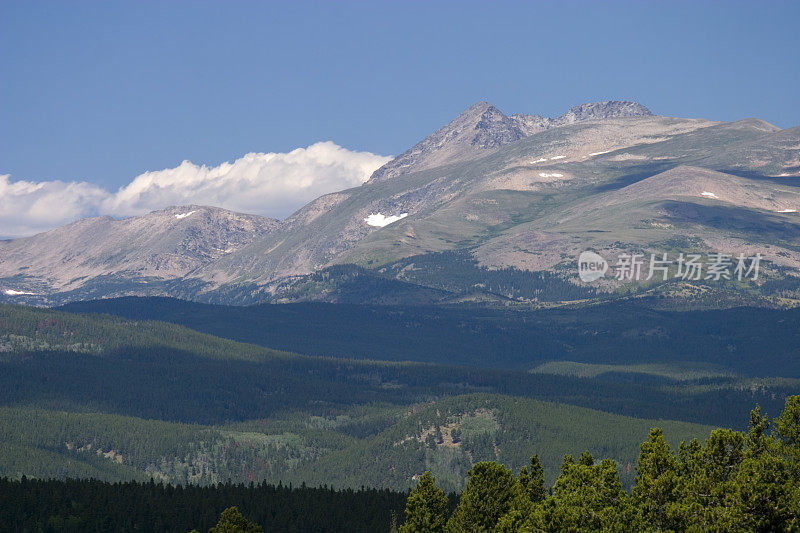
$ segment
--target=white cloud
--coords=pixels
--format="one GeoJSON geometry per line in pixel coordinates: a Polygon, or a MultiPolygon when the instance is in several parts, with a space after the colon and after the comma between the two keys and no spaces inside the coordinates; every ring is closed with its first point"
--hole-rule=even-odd
{"type": "Polygon", "coordinates": [[[0,175],[0,237],[11,237],[34,234],[84,217],[95,215],[99,204],[108,197],[109,193],[98,187],[89,183],[53,181],[43,182],[18,181],[12,182],[9,175],[0,175]]]}
{"type": "Polygon", "coordinates": [[[187,161],[174,168],[144,173],[113,193],[86,182],[65,183],[58,181],[43,182],[11,181],[9,175],[0,175],[0,236],[22,236],[45,230],[88,216],[103,214],[126,216],[141,214],[173,205],[200,204],[282,219],[318,196],[362,184],[378,168],[392,158],[371,153],[350,151],[331,142],[320,142],[305,148],[299,148],[287,153],[250,153],[232,162],[227,162],[215,167],[199,166],[187,161]]]}

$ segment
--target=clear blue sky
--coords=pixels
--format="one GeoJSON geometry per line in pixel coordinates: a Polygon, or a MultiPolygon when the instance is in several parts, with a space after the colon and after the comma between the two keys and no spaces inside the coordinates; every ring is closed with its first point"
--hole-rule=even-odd
{"type": "Polygon", "coordinates": [[[184,159],[214,165],[252,151],[284,151],[328,139],[345,147],[385,154],[398,154],[478,100],[489,100],[507,113],[521,112],[555,116],[577,103],[609,99],[637,100],[659,114],[727,120],[756,116],[786,128],[800,124],[800,2],[452,2],[180,2],[63,2],[0,2],[0,169],[15,179],[88,180],[112,190],[143,171],[174,166],[184,159]]]}

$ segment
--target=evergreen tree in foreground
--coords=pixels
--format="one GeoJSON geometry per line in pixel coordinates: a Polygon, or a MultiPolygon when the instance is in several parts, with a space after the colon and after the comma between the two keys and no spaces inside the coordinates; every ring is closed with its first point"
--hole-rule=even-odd
{"type": "Polygon", "coordinates": [[[547,494],[545,487],[544,471],[540,461],[538,455],[533,455],[530,460],[530,470],[523,466],[519,475],[519,480],[528,497],[533,503],[537,503],[543,501],[547,494]]]}
{"type": "Polygon", "coordinates": [[[425,472],[421,477],[417,485],[410,494],[405,508],[405,522],[400,529],[400,533],[410,533],[425,532],[438,533],[444,531],[448,515],[448,500],[445,494],[435,484],[435,479],[429,472],[425,472]]]}
{"type": "Polygon", "coordinates": [[[664,439],[661,428],[653,428],[650,432],[648,439],[641,446],[641,450],[637,466],[637,475],[632,492],[633,499],[641,517],[644,522],[652,525],[658,531],[675,529],[677,524],[677,517],[680,513],[678,509],[681,499],[679,468],[678,460],[664,439]]]}
{"type": "Polygon", "coordinates": [[[522,486],[510,471],[503,465],[492,462],[478,462],[468,473],[469,478],[465,489],[462,493],[457,507],[447,524],[447,532],[458,533],[492,531],[500,518],[509,512],[524,507],[526,498],[522,486]]]}
{"type": "Polygon", "coordinates": [[[239,511],[237,507],[230,507],[222,512],[220,519],[216,526],[210,529],[208,533],[263,533],[262,527],[246,519],[239,511]]]}

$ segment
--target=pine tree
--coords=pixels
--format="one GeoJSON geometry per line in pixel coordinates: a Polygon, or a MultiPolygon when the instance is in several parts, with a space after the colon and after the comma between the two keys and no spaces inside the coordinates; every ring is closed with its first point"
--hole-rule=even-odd
{"type": "Polygon", "coordinates": [[[546,530],[589,531],[630,529],[634,522],[634,515],[629,496],[622,489],[615,463],[609,459],[605,459],[597,465],[590,454],[584,452],[576,464],[571,455],[565,456],[560,475],[553,487],[553,496],[534,508],[531,523],[535,531],[546,530]]]}
{"type": "Polygon", "coordinates": [[[677,505],[680,499],[680,483],[677,459],[664,439],[661,428],[653,428],[650,432],[648,439],[641,446],[641,450],[637,465],[637,475],[632,493],[634,500],[641,512],[643,521],[650,527],[659,531],[664,530],[679,529],[677,505]]]}
{"type": "Polygon", "coordinates": [[[437,444],[437,441],[435,435],[431,433],[426,436],[425,441],[426,446],[427,446],[431,449],[435,449],[437,444]]]}
{"type": "Polygon", "coordinates": [[[787,399],[784,410],[775,422],[775,427],[777,434],[785,446],[788,453],[794,456],[795,460],[800,460],[800,396],[792,396],[787,399]]]}
{"type": "Polygon", "coordinates": [[[503,465],[492,462],[478,462],[468,473],[469,478],[465,489],[462,493],[459,503],[447,525],[447,531],[454,533],[462,533],[492,531],[504,515],[514,509],[525,508],[525,497],[522,487],[511,471],[503,465]]]}
{"type": "Polygon", "coordinates": [[[248,520],[239,512],[238,508],[234,506],[226,509],[221,513],[220,519],[216,526],[210,529],[208,533],[263,533],[262,527],[248,520]]]}
{"type": "Polygon", "coordinates": [[[443,532],[447,521],[448,509],[448,500],[444,493],[435,485],[435,479],[430,472],[425,472],[421,477],[415,488],[411,492],[408,498],[405,510],[405,522],[400,528],[400,533],[434,533],[443,532]]]}
{"type": "Polygon", "coordinates": [[[515,509],[505,514],[498,522],[494,530],[494,533],[533,533],[534,529],[531,521],[525,518],[524,512],[515,509]]]}
{"type": "Polygon", "coordinates": [[[775,431],[770,437],[766,434],[769,424],[766,417],[761,415],[758,407],[752,411],[749,431],[745,436],[746,446],[745,457],[737,467],[733,480],[734,494],[729,505],[733,508],[733,516],[741,529],[762,532],[800,529],[800,455],[791,446],[793,435],[797,435],[800,430],[800,411],[798,407],[800,397],[794,396],[787,399],[784,411],[774,423],[775,431]]]}
{"type": "Polygon", "coordinates": [[[767,451],[769,440],[766,434],[769,427],[769,422],[767,417],[761,415],[760,407],[757,405],[755,409],[751,411],[749,429],[745,438],[748,456],[753,457],[758,457],[767,451]]]}
{"type": "Polygon", "coordinates": [[[520,484],[527,495],[531,502],[536,503],[543,501],[546,496],[546,491],[544,485],[544,475],[543,468],[540,462],[538,455],[533,455],[530,459],[530,469],[523,466],[518,477],[520,484]]]}

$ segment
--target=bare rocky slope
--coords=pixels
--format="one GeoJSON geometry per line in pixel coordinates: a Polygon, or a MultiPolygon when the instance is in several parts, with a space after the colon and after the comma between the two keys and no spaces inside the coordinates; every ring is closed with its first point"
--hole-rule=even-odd
{"type": "Polygon", "coordinates": [[[35,296],[72,290],[95,278],[114,275],[143,281],[175,279],[190,275],[193,271],[266,235],[277,227],[278,221],[260,216],[241,214],[217,208],[191,205],[169,208],[140,216],[117,220],[107,216],[86,219],[34,236],[0,243],[0,277],[5,278],[0,287],[6,296],[27,292],[35,296]]]}
{"type": "MultiPolygon", "coordinates": [[[[603,102],[576,106],[558,118],[504,113],[482,101],[380,169],[364,185],[318,198],[282,222],[198,206],[174,208],[124,220],[89,219],[33,237],[0,243],[0,300],[48,303],[124,294],[158,294],[241,303],[274,297],[279,287],[295,299],[333,298],[328,277],[304,277],[335,265],[356,264],[370,272],[416,283],[420,277],[414,258],[453,250],[467,255],[478,268],[549,272],[573,283],[575,255],[588,248],[605,253],[658,251],[679,242],[700,251],[763,252],[781,278],[793,280],[800,261],[800,187],[800,128],[781,129],[758,119],[724,122],[656,116],[634,102],[603,102]]],[[[442,277],[449,266],[435,265],[442,277]]],[[[349,284],[364,277],[348,274],[349,284]]]]}

